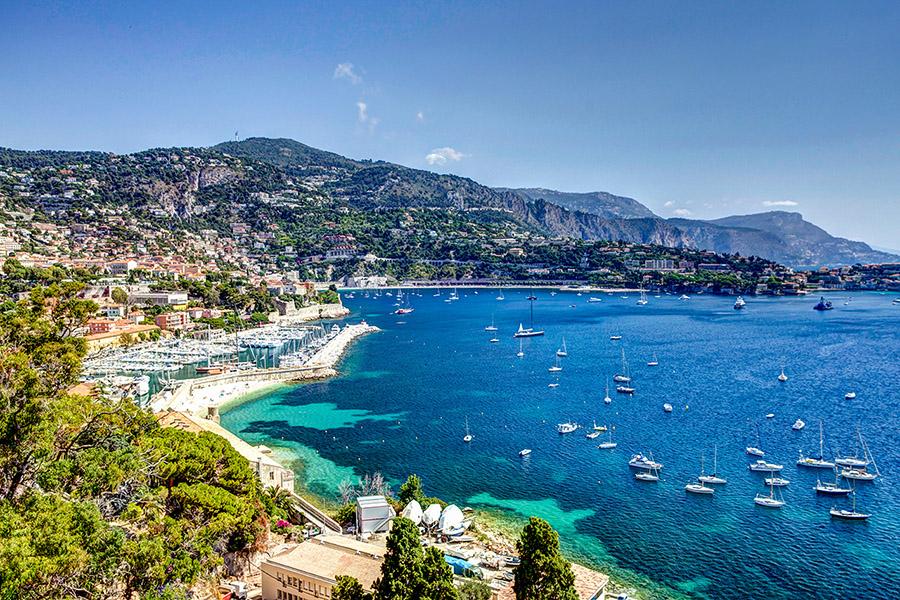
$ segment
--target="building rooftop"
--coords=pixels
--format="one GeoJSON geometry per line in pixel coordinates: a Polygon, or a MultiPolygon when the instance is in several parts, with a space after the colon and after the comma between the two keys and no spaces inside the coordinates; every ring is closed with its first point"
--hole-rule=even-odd
{"type": "Polygon", "coordinates": [[[348,575],[356,578],[366,589],[370,589],[375,581],[381,574],[383,548],[339,536],[318,536],[284,553],[271,557],[267,562],[272,565],[284,567],[334,582],[339,575],[348,575]]]}

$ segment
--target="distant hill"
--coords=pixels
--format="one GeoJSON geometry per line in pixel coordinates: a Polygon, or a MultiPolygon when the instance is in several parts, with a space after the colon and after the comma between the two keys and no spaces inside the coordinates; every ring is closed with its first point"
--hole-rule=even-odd
{"type": "MultiPolygon", "coordinates": [[[[864,243],[834,237],[794,213],[776,212],[730,217],[710,221],[660,218],[637,200],[604,192],[573,193],[539,188],[490,188],[468,178],[415,169],[382,161],[356,160],[287,139],[251,138],[203,148],[154,149],[122,157],[105,153],[61,152],[28,152],[0,149],[0,166],[19,168],[58,168],[87,163],[97,181],[96,188],[70,199],[55,197],[66,189],[65,181],[51,177],[35,186],[28,202],[46,206],[64,204],[68,209],[92,215],[98,207],[111,208],[125,204],[148,215],[162,213],[185,220],[185,226],[226,231],[237,217],[251,220],[262,199],[257,194],[294,188],[297,198],[310,204],[305,217],[312,219],[314,206],[318,218],[329,222],[334,211],[350,210],[362,213],[412,208],[448,212],[431,227],[449,232],[477,228],[487,240],[505,236],[511,228],[543,235],[578,239],[621,241],[761,257],[795,267],[900,261],[898,256],[874,250],[864,243]]],[[[373,231],[368,242],[374,248],[381,243],[373,231]]],[[[14,185],[0,181],[0,187],[8,185],[9,194],[17,194],[14,185]]]]}
{"type": "Polygon", "coordinates": [[[641,203],[631,198],[611,194],[607,192],[564,192],[541,188],[495,188],[501,191],[513,192],[531,201],[542,200],[570,210],[591,214],[610,219],[652,218],[657,216],[641,203]]]}

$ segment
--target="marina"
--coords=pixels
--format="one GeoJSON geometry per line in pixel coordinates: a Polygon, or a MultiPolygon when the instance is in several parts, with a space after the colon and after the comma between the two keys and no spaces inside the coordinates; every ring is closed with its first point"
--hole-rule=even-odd
{"type": "MultiPolygon", "coordinates": [[[[863,542],[880,572],[889,573],[900,564],[893,538],[900,530],[894,511],[900,500],[889,480],[898,467],[895,432],[880,425],[892,409],[889,357],[900,349],[890,327],[897,315],[879,294],[856,294],[851,308],[815,313],[808,298],[753,298],[751,310],[734,311],[728,298],[698,294],[687,303],[665,293],[643,306],[612,295],[588,313],[572,314],[574,293],[535,291],[534,312],[547,336],[486,343],[483,330],[492,313],[500,334],[514,333],[530,306],[526,290],[506,289],[503,304],[484,293],[447,304],[427,293],[416,301],[416,319],[399,326],[385,298],[347,303],[355,314],[385,330],[347,357],[344,377],[272,393],[224,412],[223,424],[252,441],[276,447],[279,455],[303,457],[301,476],[307,489],[327,499],[344,476],[380,470],[397,480],[414,471],[441,497],[516,520],[538,513],[560,530],[562,548],[617,576],[670,590],[655,597],[738,598],[747,581],[770,598],[802,597],[810,577],[829,579],[836,594],[850,594],[860,584],[861,557],[839,549],[863,542]],[[881,478],[855,481],[859,510],[870,515],[861,530],[830,514],[830,508],[851,509],[851,500],[816,492],[817,482],[836,481],[825,469],[797,467],[798,450],[865,477],[876,473],[869,456],[876,456],[881,478]],[[622,370],[622,350],[629,357],[658,357],[660,366],[633,365],[629,372],[640,392],[606,403],[606,378],[622,370]],[[614,438],[557,434],[556,425],[594,422],[616,424],[614,438]],[[753,555],[762,547],[770,548],[769,558],[789,579],[761,576],[735,557],[753,555]],[[685,485],[697,480],[701,451],[714,472],[726,485],[702,481],[714,494],[687,492],[685,485]],[[547,360],[558,351],[563,336],[568,356],[555,389],[547,390],[547,360]],[[712,536],[723,551],[713,559],[694,548],[697,535],[712,536]],[[815,560],[815,570],[800,575],[796,543],[815,560]],[[756,503],[757,494],[786,502],[773,512],[756,503]],[[665,468],[628,468],[634,453],[665,468]],[[862,411],[843,397],[852,388],[868,403],[862,411]],[[470,444],[460,443],[465,416],[477,438],[470,444]],[[456,448],[453,461],[441,459],[428,449],[456,448]],[[744,345],[738,354],[728,350],[724,341],[738,337],[744,345]],[[687,592],[679,583],[700,578],[709,582],[687,592]],[[790,428],[800,414],[810,426],[796,432],[790,428]],[[756,473],[747,468],[761,457],[766,466],[756,473]],[[397,348],[403,349],[404,370],[397,367],[397,348]],[[673,548],[683,557],[676,565],[669,560],[673,548]],[[765,457],[748,456],[747,449],[765,450],[765,457]],[[783,365],[791,380],[777,381],[783,365]],[[662,403],[673,404],[673,413],[660,411],[662,403]],[[777,533],[786,526],[793,528],[789,538],[777,533]],[[819,420],[826,434],[820,447],[819,420]]],[[[898,587],[892,578],[875,575],[879,598],[891,598],[898,587]]],[[[838,472],[840,487],[851,487],[838,472]]]]}

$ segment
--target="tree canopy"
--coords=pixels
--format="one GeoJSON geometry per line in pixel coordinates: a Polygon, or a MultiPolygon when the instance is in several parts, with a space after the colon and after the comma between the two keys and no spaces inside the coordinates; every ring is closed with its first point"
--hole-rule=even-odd
{"type": "Polygon", "coordinates": [[[574,575],[570,565],[560,554],[558,533],[545,521],[536,517],[531,517],[516,545],[521,562],[514,570],[514,588],[517,600],[578,600],[574,585],[574,575]]]}

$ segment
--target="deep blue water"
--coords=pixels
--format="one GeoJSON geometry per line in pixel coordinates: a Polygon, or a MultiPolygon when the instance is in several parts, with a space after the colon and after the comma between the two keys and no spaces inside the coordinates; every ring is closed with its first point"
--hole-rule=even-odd
{"type": "Polygon", "coordinates": [[[900,409],[900,305],[891,305],[892,296],[874,293],[832,297],[837,309],[823,314],[812,310],[815,298],[749,298],[745,311],[733,311],[731,298],[701,295],[682,302],[674,296],[652,297],[648,306],[636,306],[636,296],[603,295],[603,303],[587,303],[587,294],[537,292],[535,321],[548,335],[524,340],[525,358],[516,358],[519,342],[511,336],[520,321],[528,319],[527,291],[506,291],[506,301],[495,301],[496,290],[469,291],[452,305],[423,289],[412,314],[394,317],[391,297],[346,300],[355,321],[362,317],[385,330],[358,341],[342,365],[343,376],[328,381],[283,389],[225,412],[222,424],[249,440],[277,446],[279,456],[301,458],[300,474],[310,491],[333,499],[339,480],[379,470],[397,482],[413,471],[423,478],[427,492],[458,503],[495,509],[522,519],[533,513],[546,518],[560,531],[563,545],[571,555],[657,585],[657,597],[724,598],[900,598],[900,409]],[[816,496],[812,489],[817,476],[829,477],[831,473],[794,467],[799,449],[818,453],[818,420],[824,423],[827,453],[856,450],[855,431],[860,427],[883,475],[874,483],[858,485],[857,508],[874,514],[867,523],[832,522],[827,509],[847,501],[816,496]],[[785,465],[787,507],[770,511],[753,505],[754,494],[766,491],[760,474],[748,472],[744,447],[756,441],[756,424],[768,459],[785,465]],[[699,473],[701,452],[710,471],[714,445],[718,446],[718,472],[729,479],[712,497],[687,496],[682,487],[699,473]],[[555,423],[571,419],[589,427],[593,421],[615,427],[616,451],[602,451],[580,431],[563,437],[554,432],[555,423]],[[624,347],[638,393],[629,398],[612,393],[613,404],[603,404],[604,382],[618,367],[624,347]],[[635,482],[625,462],[634,451],[650,452],[665,465],[658,484],[635,482]],[[546,386],[553,379],[547,370],[564,335],[569,350],[556,390],[546,386]],[[475,439],[470,445],[462,442],[466,416],[475,439]],[[798,416],[808,424],[801,433],[790,430],[798,416]],[[784,384],[775,380],[783,364],[790,379],[784,384]],[[484,332],[493,315],[500,332],[484,332]],[[525,446],[534,450],[526,460],[516,455],[525,446]],[[666,401],[676,406],[670,415],[661,410],[666,401]],[[645,366],[655,352],[660,366],[645,366]],[[853,401],[843,399],[851,389],[859,395],[853,401]]]}

